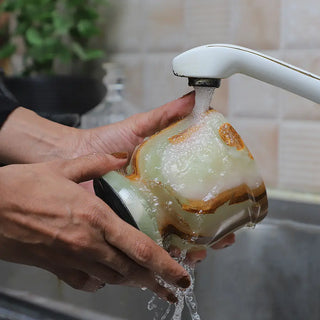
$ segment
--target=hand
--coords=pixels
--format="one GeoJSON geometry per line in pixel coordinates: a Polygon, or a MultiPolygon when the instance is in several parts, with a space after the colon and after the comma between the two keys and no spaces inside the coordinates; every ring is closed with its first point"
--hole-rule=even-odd
{"type": "MultiPolygon", "coordinates": [[[[82,130],[79,140],[83,143],[78,143],[79,147],[80,153],[93,152],[104,152],[108,153],[125,151],[131,154],[137,145],[138,145],[147,137],[168,126],[173,122],[190,114],[194,105],[194,91],[177,100],[170,102],[159,108],[143,113],[135,115],[123,121],[110,125],[87,130],[82,130]]],[[[187,262],[192,265],[205,259],[206,255],[206,250],[195,250],[188,253],[187,258],[187,262]]],[[[221,249],[231,245],[235,242],[235,235],[231,234],[212,246],[212,249],[221,249]]],[[[88,182],[83,186],[88,190],[94,193],[92,183],[88,182]]],[[[177,256],[177,252],[173,252],[171,256],[177,256]]]]}
{"type": "MultiPolygon", "coordinates": [[[[90,152],[119,152],[124,151],[130,153],[147,137],[168,126],[173,122],[190,114],[194,105],[194,91],[181,98],[166,104],[161,107],[148,112],[135,115],[123,121],[110,125],[82,131],[82,135],[80,139],[82,142],[81,149],[81,153],[90,152]]],[[[190,251],[187,256],[187,263],[194,264],[205,259],[206,255],[206,250],[190,251]]],[[[232,233],[211,247],[214,249],[221,249],[231,245],[235,242],[235,235],[232,233]]],[[[86,190],[93,191],[92,185],[90,182],[85,185],[86,190]]],[[[171,253],[173,256],[177,255],[177,252],[171,253]]]]}
{"type": "Polygon", "coordinates": [[[61,158],[68,159],[97,152],[102,153],[127,152],[130,154],[138,144],[142,142],[144,138],[151,135],[167,126],[171,123],[187,115],[192,111],[194,104],[194,92],[169,103],[159,108],[143,113],[138,114],[118,123],[88,130],[82,130],[69,127],[53,122],[39,116],[34,112],[24,108],[18,108],[12,112],[1,128],[0,133],[0,162],[7,164],[18,163],[32,163],[48,161],[61,158]]]}
{"type": "Polygon", "coordinates": [[[77,140],[71,145],[78,146],[74,152],[78,155],[86,154],[94,152],[112,153],[119,152],[128,152],[129,156],[134,150],[136,146],[143,142],[145,138],[152,135],[158,131],[165,128],[172,123],[190,114],[194,106],[195,100],[194,92],[190,92],[190,93],[180,98],[148,112],[136,114],[123,121],[109,125],[87,130],[79,130],[77,140]]]}
{"type": "MultiPolygon", "coordinates": [[[[110,125],[88,130],[82,130],[66,127],[52,122],[38,116],[33,112],[23,108],[19,108],[11,114],[3,126],[0,131],[0,160],[6,163],[29,163],[46,161],[59,158],[70,158],[96,152],[108,153],[119,152],[127,152],[131,154],[136,146],[142,142],[145,138],[166,127],[173,122],[188,115],[192,111],[194,104],[194,93],[189,93],[183,97],[169,103],[159,108],[143,113],[135,115],[121,122],[110,125]]],[[[92,183],[86,182],[86,189],[93,192],[92,183]]],[[[193,261],[200,255],[193,253],[195,258],[193,261]]],[[[201,256],[205,255],[202,250],[201,256]]]]}
{"type": "Polygon", "coordinates": [[[146,287],[156,292],[159,296],[172,302],[176,301],[172,293],[158,284],[154,277],[156,273],[168,282],[186,288],[190,283],[187,272],[160,247],[145,235],[120,219],[103,201],[81,188],[78,183],[100,176],[111,170],[120,169],[128,159],[117,159],[110,155],[100,155],[96,154],[69,160],[58,160],[36,164],[12,165],[0,168],[0,258],[8,261],[36,266],[48,270],[73,287],[81,290],[94,291],[106,283],[146,287]]]}

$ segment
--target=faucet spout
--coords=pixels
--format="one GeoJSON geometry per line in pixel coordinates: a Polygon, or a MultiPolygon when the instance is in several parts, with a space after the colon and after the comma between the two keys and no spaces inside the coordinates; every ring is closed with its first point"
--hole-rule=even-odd
{"type": "Polygon", "coordinates": [[[215,79],[215,83],[219,84],[218,80],[227,78],[234,74],[238,73],[243,74],[281,88],[306,98],[320,104],[320,77],[282,61],[250,49],[238,46],[226,44],[211,44],[194,48],[179,55],[173,59],[173,71],[175,75],[189,78],[189,84],[196,82],[198,86],[207,86],[211,82],[207,79],[215,79]]]}

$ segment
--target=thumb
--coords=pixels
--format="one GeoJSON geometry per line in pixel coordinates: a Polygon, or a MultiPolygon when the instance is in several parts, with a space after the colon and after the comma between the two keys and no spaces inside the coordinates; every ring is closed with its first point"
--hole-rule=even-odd
{"type": "Polygon", "coordinates": [[[87,181],[92,179],[97,178],[105,174],[110,171],[119,169],[125,165],[127,162],[128,153],[118,153],[113,155],[105,154],[92,154],[80,157],[73,159],[60,161],[58,165],[58,170],[67,178],[77,183],[87,181]]]}

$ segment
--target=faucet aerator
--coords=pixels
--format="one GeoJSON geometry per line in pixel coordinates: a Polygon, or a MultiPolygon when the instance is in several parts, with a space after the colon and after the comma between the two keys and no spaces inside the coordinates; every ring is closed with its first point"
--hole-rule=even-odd
{"type": "Polygon", "coordinates": [[[190,78],[192,77],[188,78],[188,85],[191,86],[209,87],[213,87],[218,88],[220,87],[221,79],[213,78],[190,78]]]}

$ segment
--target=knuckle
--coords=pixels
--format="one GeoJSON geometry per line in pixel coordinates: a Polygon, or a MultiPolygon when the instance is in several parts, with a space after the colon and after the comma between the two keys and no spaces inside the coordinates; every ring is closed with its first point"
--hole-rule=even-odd
{"type": "Polygon", "coordinates": [[[136,243],[134,250],[136,259],[137,259],[139,263],[144,264],[148,263],[153,257],[153,249],[151,244],[147,241],[140,241],[136,243]]]}
{"type": "Polygon", "coordinates": [[[75,253],[80,253],[90,248],[91,244],[91,238],[88,233],[84,232],[77,232],[77,233],[72,235],[68,241],[68,246],[71,251],[75,253]]]}
{"type": "Polygon", "coordinates": [[[100,226],[104,225],[104,221],[107,217],[108,215],[103,213],[106,211],[106,207],[95,199],[91,201],[89,199],[86,211],[87,212],[83,214],[84,220],[93,226],[100,226]]]}
{"type": "Polygon", "coordinates": [[[106,241],[111,244],[116,246],[119,242],[120,244],[122,240],[123,241],[125,234],[124,234],[122,229],[118,228],[116,228],[112,225],[111,224],[105,227],[104,233],[106,241]]]}

